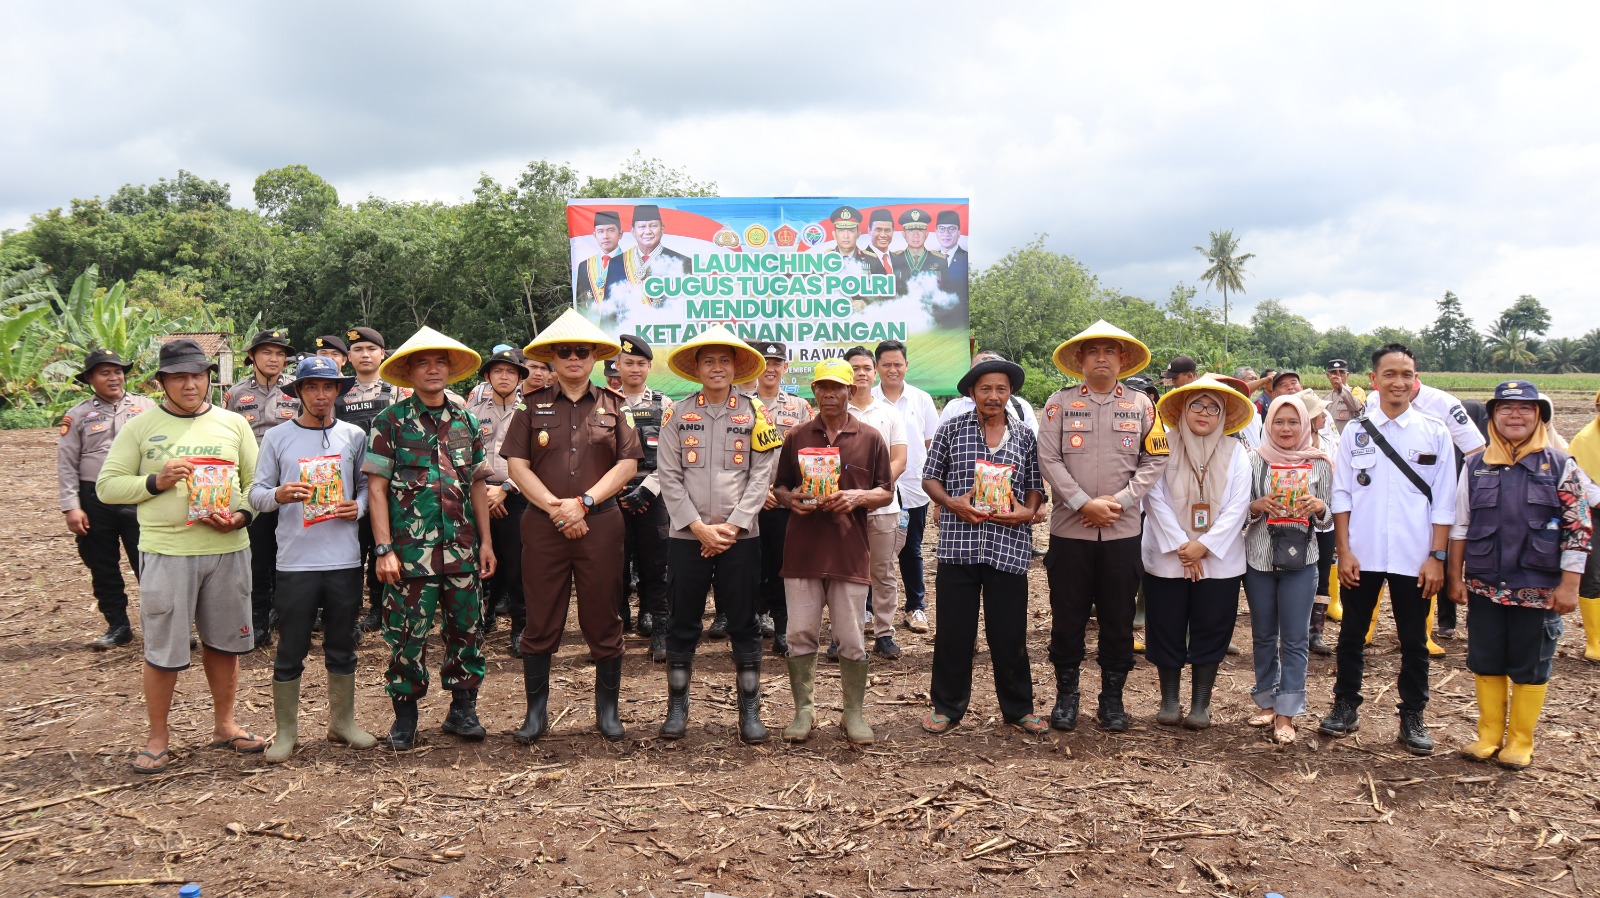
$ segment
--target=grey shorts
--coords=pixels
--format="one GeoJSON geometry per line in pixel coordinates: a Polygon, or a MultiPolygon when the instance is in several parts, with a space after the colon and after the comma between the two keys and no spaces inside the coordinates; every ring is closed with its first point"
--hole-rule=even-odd
{"type": "Polygon", "coordinates": [[[141,552],[140,617],[147,664],[169,672],[186,669],[192,663],[189,641],[191,628],[197,630],[202,643],[211,649],[233,654],[246,654],[254,648],[251,611],[251,565],[249,549],[219,555],[175,556],[141,552]]]}

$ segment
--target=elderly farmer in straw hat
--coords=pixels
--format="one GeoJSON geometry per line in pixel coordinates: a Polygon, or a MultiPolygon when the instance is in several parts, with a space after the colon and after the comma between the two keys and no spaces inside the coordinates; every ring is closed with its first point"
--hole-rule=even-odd
{"type": "Polygon", "coordinates": [[[490,536],[490,517],[486,491],[489,472],[478,421],[445,393],[447,385],[472,375],[481,360],[477,353],[442,333],[424,326],[383,362],[379,374],[392,385],[413,390],[413,395],[383,410],[374,421],[362,470],[367,474],[379,577],[384,584],[384,635],[391,650],[386,682],[396,718],[384,746],[405,751],[415,746],[419,701],[427,692],[426,642],[436,614],[440,617],[445,656],[441,666],[441,682],[454,696],[442,729],[475,742],[487,734],[477,719],[476,698],[486,670],[482,651],[480,578],[492,577],[497,567],[490,536]]]}
{"type": "Polygon", "coordinates": [[[579,624],[595,665],[594,699],[597,728],[607,740],[619,741],[626,736],[618,708],[623,652],[623,629],[619,609],[624,587],[624,524],[615,497],[634,475],[643,451],[622,395],[591,382],[594,365],[619,354],[619,344],[573,310],[566,311],[524,348],[525,357],[552,365],[555,382],[524,397],[525,407],[515,414],[502,449],[513,482],[530,503],[521,523],[526,621],[521,644],[527,712],[522,726],[513,735],[518,743],[531,744],[546,733],[551,662],[564,630],[572,589],[576,583],[579,624]]]}

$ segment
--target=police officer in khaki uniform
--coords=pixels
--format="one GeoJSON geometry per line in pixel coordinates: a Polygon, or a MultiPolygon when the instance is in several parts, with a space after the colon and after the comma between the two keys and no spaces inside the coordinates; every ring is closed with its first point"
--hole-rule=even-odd
{"type": "Polygon", "coordinates": [[[124,384],[132,363],[124,362],[114,351],[99,349],[90,352],[76,380],[92,389],[92,395],[68,410],[61,420],[57,457],[59,501],[68,529],[74,535],[80,558],[89,570],[98,609],[107,622],[107,631],[89,643],[91,648],[101,651],[131,643],[132,635],[127,609],[128,599],[119,564],[124,552],[137,579],[139,572],[139,529],[135,506],[102,504],[97,497],[94,484],[112,441],[125,422],[156,404],[150,399],[125,392],[124,384]]]}
{"type": "Polygon", "coordinates": [[[499,453],[515,412],[523,409],[520,387],[528,372],[521,354],[517,349],[506,349],[492,355],[481,364],[478,374],[489,387],[466,409],[477,419],[490,471],[486,493],[490,516],[490,532],[498,565],[494,575],[483,584],[483,631],[486,637],[495,630],[499,605],[504,604],[511,618],[510,654],[520,658],[520,640],[525,621],[525,609],[521,563],[521,518],[527,507],[527,502],[511,479],[506,461],[499,453]]]}
{"type": "Polygon", "coordinates": [[[591,383],[595,363],[619,354],[620,345],[570,308],[524,348],[524,356],[552,364],[555,383],[524,397],[525,408],[515,414],[501,450],[517,487],[530,503],[522,524],[524,586],[527,614],[522,643],[527,715],[513,739],[527,745],[546,733],[551,657],[560,644],[575,583],[580,627],[595,662],[595,724],[606,739],[619,742],[626,734],[618,710],[624,636],[619,610],[623,587],[624,518],[614,498],[634,475],[643,452],[622,395],[591,383]]]}
{"type": "MultiPolygon", "coordinates": [[[[651,660],[658,663],[666,661],[667,601],[667,538],[668,518],[665,505],[659,501],[660,489],[656,468],[659,434],[671,398],[645,385],[654,359],[651,345],[636,335],[624,334],[618,338],[623,352],[611,362],[619,372],[620,388],[640,438],[644,455],[633,478],[617,498],[626,518],[626,557],[637,579],[639,595],[638,633],[651,636],[651,660]]],[[[626,591],[621,608],[625,629],[630,615],[626,591]]]]}
{"type": "MultiPolygon", "coordinates": [[[[250,425],[259,445],[267,430],[293,418],[299,413],[300,403],[291,395],[283,391],[283,386],[292,380],[283,370],[295,351],[282,330],[270,330],[257,333],[246,350],[246,361],[251,367],[251,374],[227,391],[224,400],[224,407],[243,416],[250,425]]],[[[256,648],[270,645],[273,638],[271,619],[276,577],[278,511],[255,515],[250,524],[252,583],[252,613],[256,648]]]]}
{"type": "MultiPolygon", "coordinates": [[[[384,335],[369,327],[361,326],[349,329],[345,335],[349,361],[357,380],[353,388],[336,400],[335,411],[337,419],[354,424],[370,434],[373,420],[385,408],[411,395],[410,390],[387,383],[378,374],[386,355],[384,335]]],[[[364,633],[377,632],[381,627],[382,586],[376,575],[376,560],[370,515],[359,518],[359,538],[369,600],[369,610],[358,623],[358,629],[364,633]]]]}
{"type": "MultiPolygon", "coordinates": [[[[788,617],[782,570],[785,539],[790,513],[769,489],[760,517],[761,581],[758,606],[758,621],[763,636],[771,636],[774,654],[785,657],[790,653],[786,634],[788,617]]],[[[748,395],[761,400],[768,419],[785,439],[791,429],[810,420],[814,414],[810,404],[798,395],[781,389],[789,365],[786,344],[774,341],[750,343],[765,358],[765,369],[748,395]]]]}
{"type": "Polygon", "coordinates": [[[768,737],[759,712],[761,637],[755,614],[760,575],[759,514],[771,484],[782,441],[756,401],[733,388],[756,379],[766,367],[763,357],[722,324],[712,326],[675,350],[668,361],[673,373],[702,385],[702,389],[673,405],[663,426],[657,460],[663,500],[670,518],[671,628],[667,639],[669,708],[659,735],[672,740],[685,736],[690,678],[708,590],[715,588],[717,606],[727,617],[736,671],[741,741],[763,743],[768,737]]]}

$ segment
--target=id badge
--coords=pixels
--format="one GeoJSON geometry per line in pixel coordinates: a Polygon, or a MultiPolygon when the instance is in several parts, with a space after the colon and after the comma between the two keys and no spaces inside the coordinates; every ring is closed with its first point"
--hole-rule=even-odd
{"type": "Polygon", "coordinates": [[[1192,525],[1191,529],[1197,532],[1203,532],[1208,531],[1212,521],[1210,504],[1206,503],[1196,503],[1191,506],[1192,525]]]}

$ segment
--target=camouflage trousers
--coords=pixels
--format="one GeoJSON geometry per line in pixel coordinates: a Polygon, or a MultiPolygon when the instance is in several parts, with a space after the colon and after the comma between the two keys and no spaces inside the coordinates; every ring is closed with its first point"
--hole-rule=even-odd
{"type": "Polygon", "coordinates": [[[396,585],[383,586],[384,636],[392,655],[386,672],[387,690],[390,696],[420,698],[428,692],[427,641],[437,611],[445,655],[439,672],[444,689],[479,689],[487,669],[482,649],[480,583],[476,573],[403,579],[396,585]]]}

